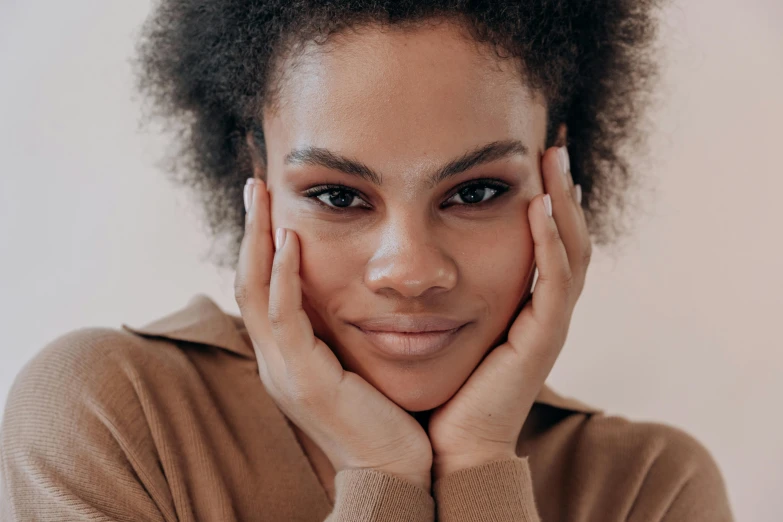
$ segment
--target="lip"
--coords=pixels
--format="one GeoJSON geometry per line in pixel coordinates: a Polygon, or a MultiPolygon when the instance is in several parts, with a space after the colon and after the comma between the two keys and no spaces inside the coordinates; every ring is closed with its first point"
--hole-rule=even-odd
{"type": "Polygon", "coordinates": [[[413,333],[444,332],[456,329],[466,324],[468,321],[452,319],[444,316],[426,315],[403,315],[397,314],[393,315],[380,316],[369,319],[351,322],[350,323],[364,331],[379,332],[404,333],[413,333]]]}
{"type": "Polygon", "coordinates": [[[397,359],[411,359],[432,357],[445,350],[467,323],[445,320],[441,323],[452,327],[447,330],[436,330],[433,321],[426,324],[420,322],[415,326],[419,331],[405,331],[404,328],[413,328],[413,326],[403,326],[398,323],[393,327],[403,331],[391,330],[392,326],[386,326],[384,330],[372,330],[356,324],[351,324],[362,332],[374,347],[385,356],[397,359]],[[453,326],[456,322],[457,326],[453,326]]]}

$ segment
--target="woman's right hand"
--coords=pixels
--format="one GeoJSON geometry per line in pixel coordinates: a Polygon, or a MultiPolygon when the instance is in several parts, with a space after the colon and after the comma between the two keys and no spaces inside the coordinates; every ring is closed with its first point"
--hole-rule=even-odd
{"type": "Polygon", "coordinates": [[[412,482],[429,492],[431,484],[432,451],[427,434],[415,419],[356,373],[346,371],[330,348],[314,335],[311,323],[303,309],[300,274],[300,244],[297,234],[289,229],[280,249],[273,251],[269,195],[264,182],[256,177],[253,197],[240,250],[235,282],[235,296],[255,351],[261,379],[266,389],[285,415],[313,440],[329,458],[336,472],[346,469],[371,468],[387,472],[412,482]]]}

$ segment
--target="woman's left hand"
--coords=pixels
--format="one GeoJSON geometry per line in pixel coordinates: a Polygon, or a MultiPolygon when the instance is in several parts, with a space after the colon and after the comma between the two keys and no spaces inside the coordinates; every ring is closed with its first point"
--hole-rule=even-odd
{"type": "Polygon", "coordinates": [[[542,156],[545,190],[551,197],[552,218],[546,211],[544,194],[540,194],[531,200],[528,212],[535,250],[534,255],[539,274],[534,291],[509,329],[506,342],[492,349],[454,396],[433,412],[429,420],[428,433],[434,453],[433,481],[452,472],[500,459],[515,457],[518,438],[525,420],[565,342],[573,310],[583,287],[592,249],[584,213],[577,199],[582,193],[573,183],[566,149],[552,147],[542,156]]]}

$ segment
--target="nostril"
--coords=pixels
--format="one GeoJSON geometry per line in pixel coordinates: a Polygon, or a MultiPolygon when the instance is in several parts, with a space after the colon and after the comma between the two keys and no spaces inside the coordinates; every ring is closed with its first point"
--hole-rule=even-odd
{"type": "Polygon", "coordinates": [[[368,267],[364,283],[373,291],[380,292],[386,289],[391,290],[404,297],[420,297],[428,293],[437,293],[450,290],[456,285],[457,277],[457,268],[452,259],[440,254],[432,253],[425,255],[419,254],[410,254],[402,256],[387,256],[374,259],[368,267]]]}

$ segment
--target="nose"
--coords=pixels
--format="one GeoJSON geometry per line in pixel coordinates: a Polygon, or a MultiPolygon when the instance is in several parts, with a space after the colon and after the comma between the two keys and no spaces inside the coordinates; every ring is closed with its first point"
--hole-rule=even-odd
{"type": "Polygon", "coordinates": [[[457,281],[458,272],[457,265],[444,249],[437,244],[435,233],[410,215],[389,223],[382,230],[378,246],[366,269],[365,276],[365,283],[373,292],[393,292],[407,298],[424,296],[429,293],[440,293],[452,289],[457,281]]]}

